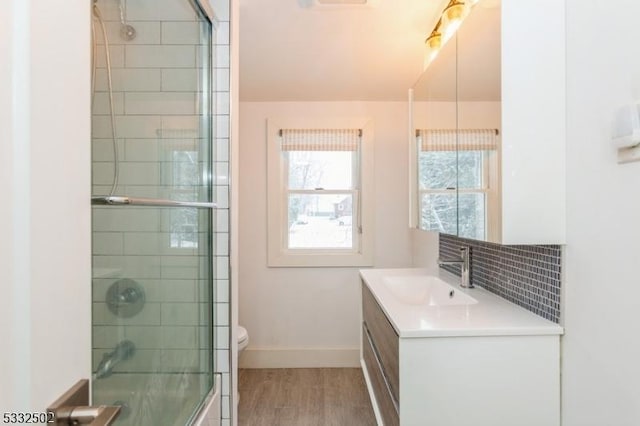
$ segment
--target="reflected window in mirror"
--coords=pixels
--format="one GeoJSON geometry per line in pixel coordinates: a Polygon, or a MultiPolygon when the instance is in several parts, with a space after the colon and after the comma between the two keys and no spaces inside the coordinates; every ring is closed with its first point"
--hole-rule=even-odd
{"type": "Polygon", "coordinates": [[[466,130],[442,129],[418,129],[416,133],[418,169],[418,221],[421,229],[456,235],[461,237],[482,240],[495,238],[500,225],[487,219],[500,216],[492,213],[499,211],[499,165],[498,132],[494,129],[470,129],[466,130]]]}

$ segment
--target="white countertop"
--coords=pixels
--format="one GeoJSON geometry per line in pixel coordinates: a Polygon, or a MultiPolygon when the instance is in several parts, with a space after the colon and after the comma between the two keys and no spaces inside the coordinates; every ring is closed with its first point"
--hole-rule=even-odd
{"type": "Polygon", "coordinates": [[[562,327],[500,297],[482,288],[465,289],[460,286],[460,278],[437,267],[437,270],[417,269],[360,269],[360,275],[390,320],[398,335],[403,338],[459,336],[535,335],[559,335],[563,333],[562,327]],[[428,275],[437,276],[460,291],[469,295],[477,300],[476,304],[460,306],[419,306],[401,303],[384,284],[385,277],[428,275]]]}

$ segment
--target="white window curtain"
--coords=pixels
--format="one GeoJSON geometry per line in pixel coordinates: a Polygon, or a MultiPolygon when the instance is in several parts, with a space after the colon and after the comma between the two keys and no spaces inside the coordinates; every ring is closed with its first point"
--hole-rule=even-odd
{"type": "Polygon", "coordinates": [[[498,150],[498,129],[462,129],[458,130],[452,129],[417,129],[416,134],[420,151],[473,151],[498,150]]]}
{"type": "Polygon", "coordinates": [[[283,129],[280,131],[281,141],[281,151],[357,151],[362,131],[359,129],[283,129]]]}

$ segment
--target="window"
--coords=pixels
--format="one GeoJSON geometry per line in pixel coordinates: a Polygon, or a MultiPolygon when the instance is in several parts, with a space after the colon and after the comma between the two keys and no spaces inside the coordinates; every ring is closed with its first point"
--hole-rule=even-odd
{"type": "MultiPolygon", "coordinates": [[[[157,146],[160,164],[159,182],[156,188],[158,197],[179,201],[197,201],[208,198],[207,187],[203,183],[208,173],[205,159],[208,155],[199,144],[203,142],[198,136],[197,131],[192,129],[168,129],[157,129],[157,146]]],[[[163,234],[169,240],[165,242],[170,254],[184,254],[188,251],[192,252],[206,239],[202,231],[202,226],[208,219],[208,212],[202,209],[187,207],[161,209],[163,234]]]]}
{"type": "Polygon", "coordinates": [[[489,217],[498,217],[499,202],[498,173],[498,145],[497,131],[492,129],[447,130],[436,129],[422,129],[416,131],[418,150],[418,180],[419,210],[418,219],[420,228],[474,239],[496,241],[499,230],[499,223],[488,221],[489,217]]]}
{"type": "Polygon", "coordinates": [[[371,264],[371,213],[368,207],[371,196],[371,162],[369,157],[370,133],[366,120],[341,120],[331,123],[317,122],[312,126],[301,127],[295,123],[280,126],[270,120],[268,142],[269,266],[365,266],[371,264]]]}
{"type": "MultiPolygon", "coordinates": [[[[172,199],[183,201],[191,201],[197,198],[197,186],[199,182],[199,175],[198,152],[193,148],[182,147],[184,150],[175,150],[171,151],[171,161],[168,166],[171,168],[171,177],[172,199]]],[[[198,248],[198,209],[194,208],[176,208],[168,211],[170,218],[170,248],[198,248]]]]}

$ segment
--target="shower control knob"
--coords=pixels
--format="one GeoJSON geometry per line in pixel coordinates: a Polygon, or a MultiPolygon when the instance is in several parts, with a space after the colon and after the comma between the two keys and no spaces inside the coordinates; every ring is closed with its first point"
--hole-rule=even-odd
{"type": "Polygon", "coordinates": [[[110,312],[119,317],[124,318],[128,318],[137,314],[143,309],[146,299],[144,289],[140,284],[133,280],[127,278],[123,278],[114,282],[109,288],[106,295],[106,303],[110,312]]]}

